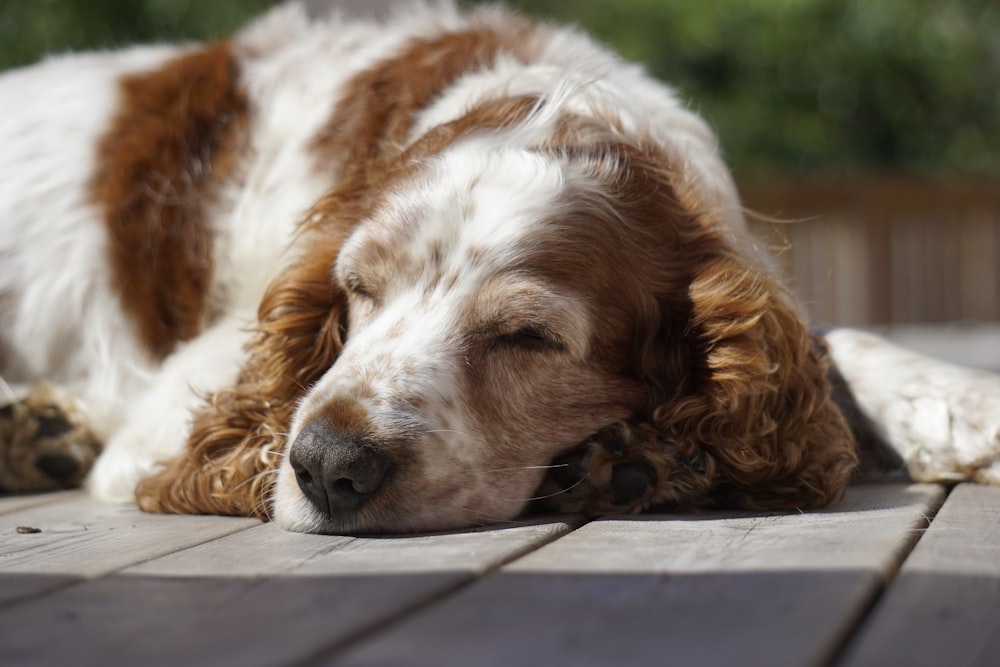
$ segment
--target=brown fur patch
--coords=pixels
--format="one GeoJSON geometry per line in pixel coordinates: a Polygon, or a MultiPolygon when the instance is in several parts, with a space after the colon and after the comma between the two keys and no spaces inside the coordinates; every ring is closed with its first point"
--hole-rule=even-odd
{"type": "Polygon", "coordinates": [[[318,414],[309,415],[309,421],[323,420],[332,425],[336,430],[357,433],[364,433],[370,426],[370,417],[367,410],[358,401],[345,397],[337,396],[324,403],[318,414]]]}
{"type": "Polygon", "coordinates": [[[341,102],[328,122],[313,141],[313,150],[321,169],[332,160],[344,169],[341,179],[362,175],[372,162],[401,151],[412,127],[415,114],[424,109],[450,85],[463,75],[488,67],[503,53],[525,61],[529,59],[529,34],[536,29],[525,21],[503,32],[488,28],[480,28],[412,41],[397,55],[359,73],[345,87],[341,102]]]}
{"type": "Polygon", "coordinates": [[[119,111],[98,146],[98,162],[90,187],[91,198],[103,209],[110,236],[110,251],[116,289],[120,291],[123,307],[133,319],[142,340],[152,353],[162,358],[179,342],[193,338],[200,330],[206,314],[208,293],[212,275],[212,232],[206,220],[207,209],[220,183],[232,176],[246,135],[247,97],[239,85],[237,64],[227,43],[219,43],[172,59],[155,71],[128,76],[121,81],[119,111]]]}

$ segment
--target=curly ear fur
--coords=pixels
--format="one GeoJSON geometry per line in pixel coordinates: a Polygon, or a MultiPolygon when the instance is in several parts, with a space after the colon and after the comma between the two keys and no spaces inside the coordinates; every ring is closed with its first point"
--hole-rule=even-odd
{"type": "Polygon", "coordinates": [[[195,415],[185,454],[167,462],[159,472],[141,482],[136,495],[140,507],[146,511],[161,512],[267,516],[267,503],[297,400],[333,363],[342,347],[342,317],[347,308],[344,296],[331,281],[331,270],[339,242],[321,239],[329,247],[313,254],[285,273],[270,288],[260,307],[258,329],[248,348],[249,355],[236,384],[208,397],[205,406],[195,415]]]}
{"type": "Polygon", "coordinates": [[[689,290],[691,306],[690,340],[698,370],[690,393],[655,409],[651,419],[657,430],[673,440],[699,443],[715,466],[712,497],[722,504],[756,509],[818,507],[839,497],[858,463],[850,430],[830,396],[826,362],[813,345],[798,313],[789,304],[787,296],[766,271],[751,265],[742,255],[724,247],[696,271],[689,290]]]}
{"type": "Polygon", "coordinates": [[[856,470],[857,458],[850,429],[831,398],[822,346],[813,344],[797,313],[786,303],[782,289],[768,276],[719,244],[720,254],[700,268],[689,286],[690,320],[679,351],[673,325],[654,336],[661,356],[640,353],[641,370],[659,404],[630,421],[609,426],[554,462],[557,467],[538,491],[544,509],[597,514],[640,511],[652,507],[718,506],[751,509],[796,509],[822,506],[838,498],[856,470]],[[676,367],[686,354],[690,365],[686,377],[662,377],[663,370],[676,367]]]}
{"type": "Polygon", "coordinates": [[[139,507],[150,512],[208,513],[268,518],[268,502],[297,402],[335,361],[343,346],[347,298],[333,279],[332,270],[341,246],[356,223],[366,216],[373,204],[371,184],[362,177],[339,186],[318,200],[306,216],[296,247],[309,249],[270,285],[260,305],[256,333],[248,347],[248,356],[235,385],[208,397],[203,408],[196,414],[184,454],[165,463],[157,473],[140,482],[136,494],[139,507]]]}
{"type": "Polygon", "coordinates": [[[718,505],[755,509],[819,507],[839,497],[858,463],[849,427],[831,399],[826,362],[819,345],[814,347],[791,298],[763,265],[708,216],[700,215],[690,193],[678,192],[674,184],[687,179],[669,169],[670,159],[655,149],[612,142],[602,148],[577,149],[598,164],[613,159],[615,179],[606,191],[616,194],[615,208],[640,240],[627,251],[635,273],[636,373],[649,387],[650,405],[638,408],[630,422],[611,425],[556,461],[559,465],[538,491],[546,509],[597,513],[638,511],[657,505],[718,505]]]}
{"type": "Polygon", "coordinates": [[[557,467],[538,491],[543,509],[596,514],[639,511],[657,506],[719,506],[750,509],[793,509],[823,506],[840,496],[853,474],[858,462],[850,429],[831,397],[822,345],[814,345],[797,313],[787,303],[782,289],[762,270],[752,266],[718,239],[717,255],[698,269],[689,286],[690,320],[682,341],[673,340],[677,330],[673,325],[662,328],[654,338],[662,359],[648,352],[637,355],[652,395],[662,401],[629,422],[612,424],[554,462],[557,467]],[[687,376],[663,378],[663,371],[687,363],[687,376]]]}

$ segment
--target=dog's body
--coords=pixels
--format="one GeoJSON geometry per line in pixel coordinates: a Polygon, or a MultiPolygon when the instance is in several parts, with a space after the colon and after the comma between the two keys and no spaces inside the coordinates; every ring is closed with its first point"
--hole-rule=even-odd
{"type": "MultiPolygon", "coordinates": [[[[856,466],[854,439],[828,391],[824,355],[743,225],[738,198],[709,129],[665,88],[573,31],[534,25],[500,11],[417,10],[381,26],[333,19],[313,22],[295,5],[274,11],[227,43],[62,57],[0,77],[0,286],[0,372],[20,398],[0,418],[5,461],[0,483],[11,492],[77,482],[102,443],[106,445],[88,481],[92,493],[111,501],[138,500],[148,510],[271,514],[285,527],[308,531],[407,530],[453,527],[512,518],[536,497],[558,510],[634,511],[662,504],[724,503],[754,507],[809,507],[838,496],[856,466]]],[[[868,416],[918,477],[1000,480],[998,378],[945,366],[946,383],[917,372],[938,363],[916,356],[907,365],[917,374],[871,372],[898,351],[865,334],[840,330],[827,337],[835,360],[868,416]]]]}

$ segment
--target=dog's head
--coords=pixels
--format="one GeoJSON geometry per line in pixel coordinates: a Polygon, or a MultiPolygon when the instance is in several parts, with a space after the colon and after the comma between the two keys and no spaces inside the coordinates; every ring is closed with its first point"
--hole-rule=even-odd
{"type": "MultiPolygon", "coordinates": [[[[534,498],[554,459],[617,424],[658,421],[663,449],[670,437],[710,445],[719,438],[727,441],[701,491],[708,492],[719,468],[748,465],[750,477],[762,477],[760,446],[787,416],[767,403],[785,401],[800,407],[807,419],[831,419],[806,403],[824,404],[822,367],[811,354],[801,325],[765,272],[733,244],[683,185],[685,177],[662,150],[634,142],[588,120],[563,116],[558,130],[529,142],[523,129],[503,128],[454,136],[429,155],[418,146],[403,161],[402,175],[381,183],[339,250],[318,244],[304,262],[323,269],[331,291],[344,295],[338,321],[344,347],[297,404],[274,496],[275,517],[286,528],[311,531],[344,531],[438,529],[511,519],[534,498]],[[800,392],[791,387],[804,373],[809,376],[800,392]]],[[[656,469],[663,458],[652,455],[650,486],[668,485],[670,472],[656,469]]],[[[650,489],[628,499],[677,499],[650,489]]],[[[342,215],[336,206],[316,217],[342,215]]]]}
{"type": "Polygon", "coordinates": [[[139,499],[149,509],[190,508],[237,513],[273,486],[273,516],[282,527],[311,532],[407,531],[451,528],[512,519],[541,493],[559,510],[632,511],[659,502],[733,502],[744,505],[803,506],[826,502],[842,489],[853,462],[847,429],[830,401],[823,366],[789,300],[740,239],[720,223],[720,211],[699,199],[698,181],[675,155],[616,126],[566,113],[541,122],[523,100],[486,123],[472,112],[460,122],[434,129],[402,154],[361,171],[317,202],[302,231],[297,262],[274,284],[261,306],[260,329],[238,387],[218,395],[196,424],[194,442],[201,461],[201,490],[144,486],[139,499]],[[221,469],[215,477],[203,474],[206,459],[221,469]],[[278,466],[276,482],[265,471],[278,466]]]}
{"type": "Polygon", "coordinates": [[[554,457],[610,423],[627,418],[649,400],[630,350],[639,334],[634,314],[655,308],[636,285],[637,253],[652,251],[615,228],[621,226],[603,183],[590,167],[556,155],[472,136],[423,161],[385,191],[330,263],[330,281],[347,296],[343,322],[345,343],[337,359],[301,400],[291,428],[292,440],[277,483],[276,515],[281,523],[300,529],[442,528],[510,518],[523,509],[554,457]]]}

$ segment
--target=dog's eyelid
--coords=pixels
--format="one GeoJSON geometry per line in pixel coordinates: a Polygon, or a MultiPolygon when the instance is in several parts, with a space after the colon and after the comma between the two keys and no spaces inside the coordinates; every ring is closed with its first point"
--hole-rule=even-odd
{"type": "Polygon", "coordinates": [[[535,323],[525,323],[514,326],[499,324],[490,327],[493,348],[512,348],[541,351],[563,351],[568,348],[562,338],[550,328],[544,325],[535,323]]]}
{"type": "Polygon", "coordinates": [[[530,349],[560,351],[564,351],[566,347],[565,343],[548,329],[531,326],[527,326],[504,336],[505,342],[526,349],[530,349]]]}
{"type": "Polygon", "coordinates": [[[377,292],[368,284],[354,271],[346,272],[344,279],[344,284],[348,291],[354,295],[367,300],[377,301],[377,292]]]}

